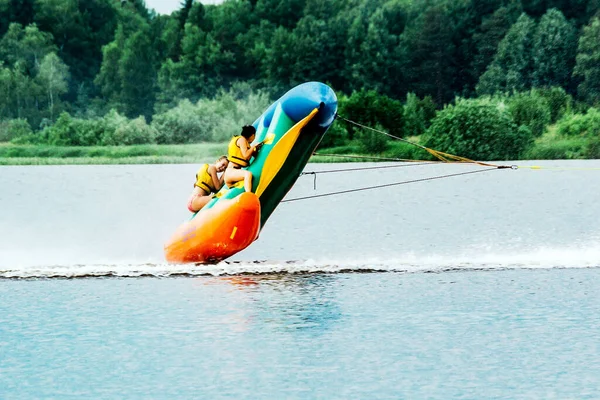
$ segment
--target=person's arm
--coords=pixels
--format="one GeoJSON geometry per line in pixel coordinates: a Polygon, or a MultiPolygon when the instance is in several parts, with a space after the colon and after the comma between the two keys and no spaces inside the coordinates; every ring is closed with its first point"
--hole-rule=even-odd
{"type": "Polygon", "coordinates": [[[251,146],[248,150],[248,144],[247,139],[242,136],[238,139],[236,144],[238,145],[244,158],[244,159],[249,160],[256,152],[256,146],[251,146]]]}
{"type": "MultiPolygon", "coordinates": [[[[208,169],[208,172],[211,177],[213,182],[213,186],[215,189],[217,191],[221,189],[223,183],[223,179],[221,179],[218,177],[216,169],[214,165],[210,165],[208,169]]],[[[224,177],[224,174],[221,176],[224,177]]]]}

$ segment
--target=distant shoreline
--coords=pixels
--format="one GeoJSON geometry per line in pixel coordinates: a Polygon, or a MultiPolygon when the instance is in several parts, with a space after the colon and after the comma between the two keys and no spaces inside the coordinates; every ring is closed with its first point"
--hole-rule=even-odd
{"type": "MultiPolygon", "coordinates": [[[[220,156],[226,154],[227,143],[206,143],[175,145],[161,145],[153,144],[122,146],[61,146],[39,145],[19,145],[7,143],[0,143],[0,166],[37,165],[96,165],[145,164],[189,164],[211,162],[220,156]]],[[[351,142],[347,145],[321,149],[316,153],[332,155],[311,158],[310,162],[354,162],[377,161],[377,157],[392,159],[429,159],[428,155],[403,142],[390,142],[387,150],[378,154],[370,154],[364,151],[358,143],[351,142]],[[364,156],[368,158],[344,158],[344,155],[364,156]],[[374,156],[373,160],[367,157],[374,156]]],[[[538,138],[530,149],[519,160],[540,160],[587,159],[581,150],[589,143],[582,137],[561,138],[551,131],[538,138]]]]}
{"type": "Polygon", "coordinates": [[[202,143],[198,144],[174,145],[155,145],[107,146],[64,146],[0,144],[0,165],[81,165],[104,164],[166,164],[212,162],[221,155],[226,154],[226,143],[202,143]]]}

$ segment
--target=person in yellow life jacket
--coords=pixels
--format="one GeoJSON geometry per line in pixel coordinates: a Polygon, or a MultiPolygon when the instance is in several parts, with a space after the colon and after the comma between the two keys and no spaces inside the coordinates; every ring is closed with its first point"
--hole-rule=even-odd
{"type": "Polygon", "coordinates": [[[224,182],[229,188],[236,183],[243,180],[246,193],[252,191],[252,173],[241,168],[248,166],[252,157],[256,154],[262,145],[261,143],[254,145],[249,144],[255,139],[256,130],[252,125],[242,127],[242,133],[233,137],[230,142],[228,148],[228,156],[229,164],[224,174],[224,182]]]}
{"type": "Polygon", "coordinates": [[[219,191],[223,185],[224,179],[224,173],[219,177],[217,173],[225,171],[229,163],[227,156],[222,156],[213,164],[203,164],[199,169],[196,175],[196,180],[194,184],[194,188],[191,196],[188,202],[188,210],[193,213],[197,212],[205,206],[213,197],[212,193],[215,193],[219,191]]]}

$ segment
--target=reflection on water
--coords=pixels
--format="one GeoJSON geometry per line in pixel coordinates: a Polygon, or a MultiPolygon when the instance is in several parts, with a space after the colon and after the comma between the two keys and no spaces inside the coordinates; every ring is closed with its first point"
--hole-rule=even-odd
{"type": "Polygon", "coordinates": [[[336,301],[336,294],[339,278],[329,275],[306,275],[302,276],[294,275],[285,275],[275,279],[270,279],[265,282],[266,286],[263,293],[255,297],[258,311],[257,317],[261,318],[273,325],[278,326],[282,329],[306,330],[312,333],[321,333],[329,329],[338,322],[342,315],[339,306],[336,301]]]}
{"type": "Polygon", "coordinates": [[[336,300],[336,292],[340,278],[334,275],[318,274],[274,274],[251,276],[246,275],[209,278],[199,278],[198,281],[206,285],[212,285],[226,283],[244,294],[247,306],[244,313],[239,310],[231,313],[227,317],[237,329],[244,330],[253,323],[269,326],[277,330],[309,331],[314,334],[328,330],[342,318],[340,307],[336,300]]]}

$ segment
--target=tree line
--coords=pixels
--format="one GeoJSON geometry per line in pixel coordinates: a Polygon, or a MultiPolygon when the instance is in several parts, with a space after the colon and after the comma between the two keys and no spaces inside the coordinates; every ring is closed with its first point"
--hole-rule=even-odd
{"type": "MultiPolygon", "coordinates": [[[[233,106],[229,99],[276,98],[294,85],[315,79],[330,84],[356,115],[368,114],[369,103],[399,104],[404,113],[394,125],[400,136],[424,132],[434,115],[447,104],[457,105],[455,98],[472,99],[529,93],[563,92],[574,110],[586,110],[600,102],[600,0],[228,0],[218,5],[206,5],[190,0],[183,1],[179,10],[169,15],[158,15],[141,0],[0,0],[0,139],[18,136],[48,142],[82,144],[114,143],[118,136],[102,127],[121,117],[136,122],[131,134],[139,141],[182,142],[223,138],[210,132],[186,135],[184,127],[154,123],[175,115],[186,120],[197,120],[208,103],[217,108],[227,108],[236,121],[257,116],[251,105],[233,106]],[[72,121],[94,121],[86,140],[67,140],[51,128],[72,121]],[[177,132],[161,132],[168,125],[177,132]]],[[[339,138],[352,139],[353,132],[347,129],[339,138]]],[[[379,117],[373,122],[387,124],[379,117]]]]}

